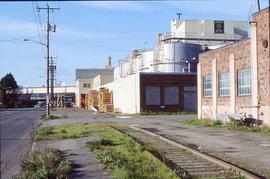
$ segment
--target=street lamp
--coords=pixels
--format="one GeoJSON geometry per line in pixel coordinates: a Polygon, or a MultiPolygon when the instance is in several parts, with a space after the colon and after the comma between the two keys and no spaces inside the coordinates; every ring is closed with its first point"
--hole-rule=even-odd
{"type": "Polygon", "coordinates": [[[47,50],[47,71],[46,69],[47,73],[47,80],[46,78],[47,86],[46,102],[46,115],[49,116],[50,114],[50,99],[49,84],[49,40],[47,40],[47,44],[37,41],[30,39],[25,39],[22,41],[30,41],[41,45],[46,46],[47,50]]]}
{"type": "Polygon", "coordinates": [[[37,41],[30,39],[25,39],[22,41],[29,41],[40,44],[46,46],[47,46],[47,44],[37,41]]]}

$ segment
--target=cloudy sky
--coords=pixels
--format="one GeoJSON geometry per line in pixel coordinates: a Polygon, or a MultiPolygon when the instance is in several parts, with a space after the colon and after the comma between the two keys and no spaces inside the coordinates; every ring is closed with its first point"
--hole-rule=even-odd
{"type": "MultiPolygon", "coordinates": [[[[74,84],[76,68],[102,68],[108,56],[112,56],[114,66],[118,66],[118,60],[129,54],[133,49],[146,48],[152,48],[155,46],[157,34],[170,31],[170,20],[176,18],[175,13],[179,12],[183,13],[182,19],[217,19],[250,20],[251,14],[257,10],[257,0],[180,0],[178,1],[104,1],[100,2],[96,1],[72,2],[49,2],[50,7],[59,7],[62,9],[51,14],[51,22],[57,25],[57,32],[51,34],[51,55],[57,58],[57,81],[63,81],[70,86],[74,84]]],[[[10,72],[14,75],[19,85],[25,86],[40,86],[45,85],[45,70],[46,62],[44,58],[45,54],[45,50],[43,46],[32,42],[24,42],[23,39],[27,38],[38,41],[45,42],[44,30],[45,16],[44,11],[36,12],[35,9],[37,6],[44,7],[46,2],[0,2],[0,78],[10,72]]],[[[261,4],[262,8],[269,6],[267,0],[261,0],[261,4]]]]}

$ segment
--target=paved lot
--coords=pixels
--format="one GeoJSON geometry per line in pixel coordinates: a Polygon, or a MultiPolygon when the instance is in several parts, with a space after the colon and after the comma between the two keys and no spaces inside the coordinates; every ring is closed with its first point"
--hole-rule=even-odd
{"type": "Polygon", "coordinates": [[[20,109],[0,110],[1,142],[1,147],[0,145],[1,153],[1,178],[3,179],[10,178],[14,175],[18,174],[20,169],[20,165],[22,160],[25,155],[29,150],[32,144],[31,136],[40,119],[40,115],[45,112],[41,110],[26,108],[28,109],[20,109]]]}
{"type": "MultiPolygon", "coordinates": [[[[48,121],[48,125],[71,124],[81,122],[114,122],[131,125],[132,124],[138,124],[140,127],[147,128],[172,139],[186,144],[190,146],[199,147],[204,151],[220,157],[225,158],[233,162],[240,162],[248,165],[255,170],[263,170],[270,173],[270,136],[262,136],[251,133],[245,133],[228,131],[221,129],[212,128],[197,126],[183,125],[176,121],[195,118],[197,117],[194,115],[177,115],[155,116],[124,115],[116,115],[100,114],[84,111],[78,111],[69,109],[65,112],[71,119],[48,121]]],[[[63,115],[63,111],[56,111],[54,114],[63,115]]]]}

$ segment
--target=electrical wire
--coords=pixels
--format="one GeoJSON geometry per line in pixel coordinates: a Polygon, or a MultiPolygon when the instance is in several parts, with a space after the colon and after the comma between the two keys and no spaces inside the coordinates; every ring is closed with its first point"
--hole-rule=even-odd
{"type": "MultiPolygon", "coordinates": [[[[38,11],[37,15],[38,19],[37,17],[39,24],[39,26],[41,30],[40,30],[42,34],[42,37],[44,37],[44,42],[46,40],[45,33],[45,31],[42,25],[41,17],[40,12],[41,11],[38,11]]],[[[39,6],[38,2],[35,2],[35,6],[38,7],[39,6]]]]}
{"type": "MultiPolygon", "coordinates": [[[[37,19],[35,8],[34,2],[32,0],[32,9],[34,14],[35,22],[38,34],[39,40],[41,42],[43,42],[41,37],[39,28],[38,24],[37,19]]],[[[45,55],[45,50],[43,45],[41,45],[42,50],[44,57],[45,55]]]]}

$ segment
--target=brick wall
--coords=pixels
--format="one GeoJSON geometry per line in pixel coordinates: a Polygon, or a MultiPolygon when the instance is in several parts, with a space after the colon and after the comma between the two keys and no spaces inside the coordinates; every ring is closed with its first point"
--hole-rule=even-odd
{"type": "Polygon", "coordinates": [[[258,69],[259,67],[258,73],[259,87],[259,91],[261,98],[262,105],[270,105],[270,80],[269,82],[270,76],[270,59],[269,55],[270,53],[269,48],[270,44],[269,39],[270,39],[269,34],[270,34],[269,29],[270,24],[269,13],[269,8],[258,13],[253,16],[253,20],[257,23],[257,45],[258,65],[258,69]],[[268,41],[268,47],[265,48],[262,44],[266,42],[264,41],[268,41]]]}
{"type": "MultiPolygon", "coordinates": [[[[200,89],[202,93],[201,100],[202,111],[198,113],[203,114],[203,110],[207,108],[213,110],[213,98],[205,97],[203,95],[203,76],[212,73],[212,64],[214,59],[216,59],[217,83],[217,114],[222,108],[223,112],[231,111],[230,107],[232,99],[235,101],[235,108],[242,112],[252,113],[251,106],[253,109],[254,102],[252,102],[252,99],[256,98],[256,94],[252,93],[253,95],[239,96],[237,91],[238,87],[237,80],[238,70],[248,68],[252,68],[251,52],[252,52],[251,40],[256,39],[256,45],[255,52],[258,58],[255,60],[257,67],[257,78],[256,81],[258,81],[258,95],[261,100],[261,110],[264,114],[264,116],[259,118],[264,120],[266,124],[270,125],[270,118],[269,120],[270,112],[270,66],[269,47],[270,43],[269,32],[270,21],[269,16],[269,8],[261,11],[253,15],[253,20],[256,24],[256,37],[225,46],[221,48],[203,53],[199,55],[199,64],[201,68],[201,74],[198,74],[198,78],[202,78],[199,90],[200,89]],[[230,55],[233,55],[234,74],[235,86],[235,97],[220,97],[219,94],[219,77],[218,75],[222,72],[228,71],[231,67],[230,60],[230,55]]],[[[252,81],[250,85],[254,85],[254,81],[252,81]]],[[[253,71],[254,74],[256,71],[253,71]]],[[[254,59],[253,62],[254,65],[254,59]]]]}
{"type": "MultiPolygon", "coordinates": [[[[142,74],[144,73],[140,74],[140,90],[141,110],[146,111],[150,111],[154,112],[161,111],[167,111],[171,112],[184,111],[184,87],[197,87],[196,83],[197,77],[195,74],[186,75],[178,74],[142,74]],[[164,105],[164,87],[169,87],[172,86],[177,86],[179,89],[179,105],[167,105],[169,106],[164,105]],[[147,106],[146,103],[146,87],[148,86],[156,86],[160,87],[160,94],[161,104],[159,105],[151,105],[147,106]]],[[[192,105],[197,106],[197,102],[195,100],[192,105]]]]}
{"type": "MultiPolygon", "coordinates": [[[[208,74],[212,74],[212,60],[215,59],[217,60],[217,72],[218,76],[221,72],[223,72],[229,71],[229,58],[230,54],[234,54],[235,68],[235,75],[234,77],[237,82],[237,71],[241,69],[250,68],[250,40],[246,40],[236,43],[220,48],[219,49],[204,53],[200,55],[199,61],[201,64],[201,73],[202,77],[208,74]]],[[[230,99],[230,97],[220,97],[219,92],[219,75],[217,78],[218,83],[217,90],[217,104],[220,106],[224,106],[229,105],[230,99]]],[[[239,107],[243,107],[243,105],[251,105],[251,101],[250,96],[237,96],[236,99],[236,105],[239,107]]],[[[207,97],[203,97],[202,101],[202,105],[212,105],[212,98],[207,97]]],[[[201,85],[203,90],[203,79],[201,85]]],[[[237,95],[237,87],[236,90],[235,88],[237,95]]],[[[203,95],[203,91],[202,92],[203,95]]]]}

